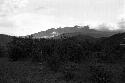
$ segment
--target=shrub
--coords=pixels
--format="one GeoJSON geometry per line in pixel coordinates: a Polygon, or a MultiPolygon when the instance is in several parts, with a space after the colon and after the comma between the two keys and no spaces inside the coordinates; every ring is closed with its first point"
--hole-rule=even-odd
{"type": "Polygon", "coordinates": [[[21,60],[28,58],[32,57],[31,56],[32,50],[32,40],[23,38],[19,38],[15,37],[13,38],[13,42],[12,40],[8,45],[9,49],[9,58],[14,61],[21,60]]]}
{"type": "Polygon", "coordinates": [[[91,66],[90,69],[91,75],[89,79],[92,83],[113,83],[112,79],[113,77],[113,76],[112,72],[105,70],[103,67],[99,66],[91,66]]]}
{"type": "Polygon", "coordinates": [[[3,48],[0,44],[0,57],[3,57],[3,48]]]}

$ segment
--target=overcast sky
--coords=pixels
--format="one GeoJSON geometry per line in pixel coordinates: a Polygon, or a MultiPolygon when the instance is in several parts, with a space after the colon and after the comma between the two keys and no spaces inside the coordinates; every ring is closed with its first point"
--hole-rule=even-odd
{"type": "Polygon", "coordinates": [[[119,27],[120,27],[124,28],[125,24],[125,19],[124,21],[125,15],[125,0],[0,0],[0,32],[1,34],[20,35],[26,35],[37,32],[46,30],[50,28],[54,28],[67,26],[82,25],[90,25],[94,28],[98,28],[97,26],[103,27],[106,26],[111,28],[109,29],[116,29],[119,27]]]}

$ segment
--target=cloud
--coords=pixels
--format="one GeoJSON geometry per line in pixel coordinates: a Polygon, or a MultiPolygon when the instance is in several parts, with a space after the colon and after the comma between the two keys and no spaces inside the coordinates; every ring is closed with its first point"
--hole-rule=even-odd
{"type": "MultiPolygon", "coordinates": [[[[122,2],[125,0],[118,1],[120,0],[94,0],[96,1],[90,0],[76,0],[78,1],[66,0],[0,0],[0,33],[2,32],[9,33],[13,33],[17,35],[25,35],[29,34],[43,30],[45,30],[49,28],[58,27],[71,26],[79,24],[89,24],[93,26],[99,26],[96,28],[100,28],[100,30],[111,30],[115,28],[111,26],[113,25],[105,24],[100,25],[98,24],[105,23],[115,23],[117,20],[117,16],[119,16],[119,10],[123,17],[123,13],[121,13],[122,9],[122,2]]],[[[118,24],[120,27],[124,27],[124,23],[122,22],[118,24]]]]}
{"type": "Polygon", "coordinates": [[[46,7],[40,6],[33,9],[37,11],[38,11],[42,9],[46,9],[46,7]]]}
{"type": "Polygon", "coordinates": [[[101,31],[108,31],[117,30],[119,28],[114,24],[102,23],[104,24],[96,25],[98,26],[94,28],[101,31]]]}
{"type": "Polygon", "coordinates": [[[102,23],[104,24],[96,25],[98,26],[94,28],[101,31],[113,31],[120,30],[120,29],[116,24],[110,23],[102,23]]]}
{"type": "Polygon", "coordinates": [[[118,24],[119,28],[123,30],[125,30],[125,19],[124,18],[122,19],[121,20],[118,24]]]}
{"type": "Polygon", "coordinates": [[[109,31],[110,29],[110,27],[109,26],[105,24],[102,24],[98,26],[97,29],[103,31],[109,31]]]}
{"type": "Polygon", "coordinates": [[[14,26],[13,22],[7,21],[3,21],[5,22],[0,22],[0,27],[9,28],[11,27],[12,29],[14,26]]]}
{"type": "MultiPolygon", "coordinates": [[[[38,14],[32,14],[35,12],[31,12],[35,10],[36,12],[36,9],[39,10],[43,8],[43,7],[39,5],[37,7],[37,3],[33,4],[35,3],[33,2],[32,1],[36,1],[35,0],[31,0],[31,1],[31,3],[29,3],[29,0],[0,0],[0,33],[8,34],[21,35],[25,35],[30,34],[36,32],[34,31],[38,32],[38,30],[40,31],[39,27],[40,29],[41,20],[39,20],[39,18],[41,19],[38,14]],[[36,29],[33,28],[35,27],[36,29]]],[[[43,15],[42,17],[44,17],[43,15]]]]}

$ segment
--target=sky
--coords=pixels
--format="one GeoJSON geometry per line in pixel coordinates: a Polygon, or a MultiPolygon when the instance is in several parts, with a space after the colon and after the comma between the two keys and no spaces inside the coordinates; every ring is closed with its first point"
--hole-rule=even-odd
{"type": "Polygon", "coordinates": [[[125,0],[0,0],[0,34],[5,34],[21,36],[28,35],[34,33],[41,32],[39,31],[44,31],[50,28],[54,28],[70,26],[79,25],[83,26],[86,25],[90,25],[92,29],[93,28],[104,30],[110,29],[108,30],[124,29],[125,27],[125,0]]]}

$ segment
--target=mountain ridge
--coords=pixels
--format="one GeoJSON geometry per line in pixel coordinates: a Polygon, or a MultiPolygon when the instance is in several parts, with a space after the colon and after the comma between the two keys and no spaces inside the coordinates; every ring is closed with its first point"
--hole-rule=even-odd
{"type": "Polygon", "coordinates": [[[71,27],[57,28],[58,29],[52,28],[45,31],[43,31],[36,33],[30,35],[34,38],[49,38],[57,36],[61,36],[67,34],[73,34],[76,35],[74,34],[79,35],[77,34],[87,35],[98,38],[102,37],[106,37],[111,36],[114,34],[121,32],[119,31],[101,31],[93,29],[89,29],[91,28],[88,26],[73,26],[75,27],[71,27]]]}

